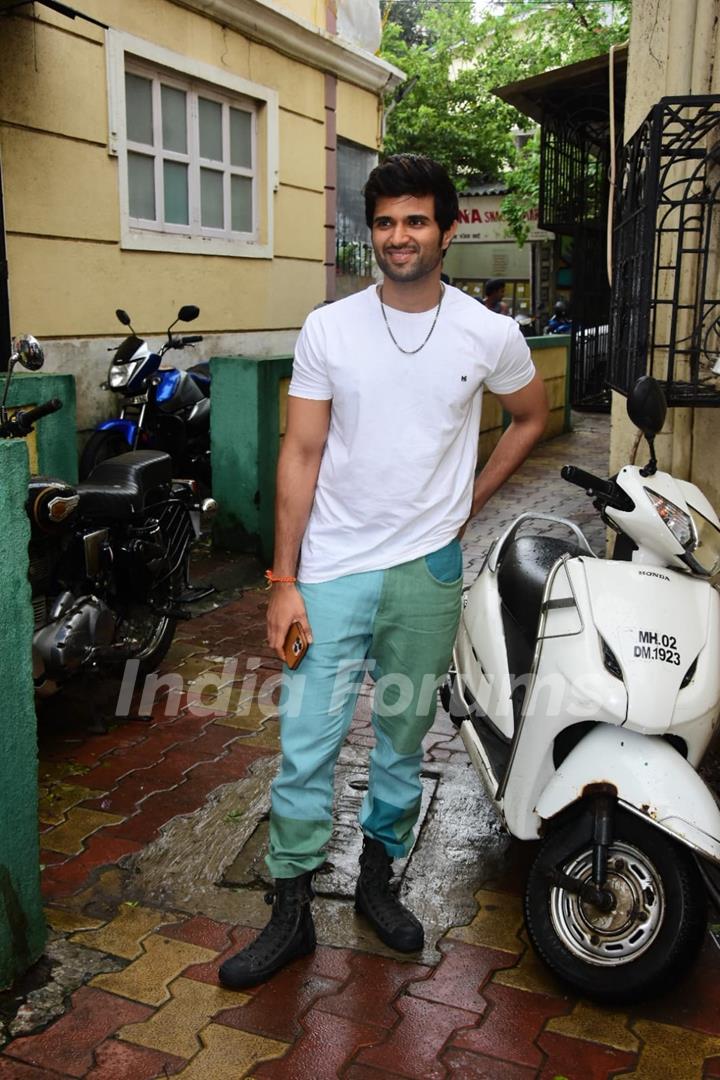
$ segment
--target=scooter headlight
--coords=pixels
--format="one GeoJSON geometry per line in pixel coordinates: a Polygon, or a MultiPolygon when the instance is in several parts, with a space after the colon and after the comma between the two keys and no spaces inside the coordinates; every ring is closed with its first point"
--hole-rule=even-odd
{"type": "Polygon", "coordinates": [[[692,518],[684,511],[671,501],[648,488],[645,488],[646,493],[657,512],[674,537],[686,552],[694,549],[697,543],[697,537],[692,518]]]}
{"type": "Polygon", "coordinates": [[[696,536],[696,543],[691,552],[686,553],[686,560],[693,570],[704,575],[712,577],[720,573],[720,529],[694,507],[689,505],[696,536]]]}

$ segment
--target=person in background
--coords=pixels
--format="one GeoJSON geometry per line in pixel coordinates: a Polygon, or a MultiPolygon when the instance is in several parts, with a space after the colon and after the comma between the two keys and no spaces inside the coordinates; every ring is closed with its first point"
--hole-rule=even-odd
{"type": "Polygon", "coordinates": [[[554,306],[554,312],[547,325],[544,330],[544,334],[552,334],[569,333],[572,327],[572,323],[569,316],[566,303],[562,300],[558,300],[554,306]]]}
{"type": "Polygon", "coordinates": [[[503,300],[505,287],[506,283],[504,279],[490,279],[486,282],[485,289],[485,297],[482,302],[489,310],[499,314],[508,315],[510,314],[508,305],[503,300]]]}

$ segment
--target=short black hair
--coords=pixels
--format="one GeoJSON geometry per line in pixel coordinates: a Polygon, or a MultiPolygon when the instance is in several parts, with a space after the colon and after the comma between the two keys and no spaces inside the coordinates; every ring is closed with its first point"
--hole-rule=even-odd
{"type": "Polygon", "coordinates": [[[367,226],[372,229],[376,202],[379,197],[396,197],[405,195],[420,196],[433,195],[434,201],[435,219],[443,232],[447,231],[459,216],[458,192],[443,165],[426,156],[407,153],[392,155],[373,169],[363,189],[367,226]]]}
{"type": "Polygon", "coordinates": [[[489,279],[485,285],[485,296],[488,296],[492,293],[504,288],[506,284],[505,279],[496,278],[494,279],[489,279]]]}

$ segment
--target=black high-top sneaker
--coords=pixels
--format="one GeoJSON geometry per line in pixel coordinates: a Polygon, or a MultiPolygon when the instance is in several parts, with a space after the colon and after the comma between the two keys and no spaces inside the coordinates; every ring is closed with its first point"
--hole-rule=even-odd
{"type": "Polygon", "coordinates": [[[424,931],[421,923],[398,899],[390,889],[390,879],[392,875],[392,860],[382,843],[365,835],[359,862],[361,869],[355,892],[355,909],[367,918],[382,941],[391,948],[401,952],[413,952],[422,949],[424,942],[424,931]]]}
{"type": "Polygon", "coordinates": [[[222,985],[230,989],[240,989],[261,983],[296,958],[313,952],[316,946],[316,939],[310,904],[314,894],[311,886],[312,872],[308,872],[297,877],[285,879],[276,879],[273,891],[265,896],[265,902],[272,905],[272,914],[268,924],[254,941],[222,964],[219,970],[219,979],[222,985]]]}

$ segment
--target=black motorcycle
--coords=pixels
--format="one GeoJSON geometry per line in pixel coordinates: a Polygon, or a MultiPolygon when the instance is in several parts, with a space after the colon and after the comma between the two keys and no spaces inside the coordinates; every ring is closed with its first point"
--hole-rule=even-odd
{"type": "Polygon", "coordinates": [[[111,391],[120,405],[119,415],[102,421],[88,440],[81,456],[79,468],[80,480],[87,479],[99,463],[127,450],[146,449],[161,449],[172,457],[176,475],[188,476],[197,480],[209,491],[211,481],[210,458],[210,385],[209,364],[201,362],[187,370],[161,367],[162,357],[170,350],[182,350],[203,340],[201,335],[173,335],[173,329],[177,321],[190,322],[199,316],[199,307],[192,305],[180,307],[176,321],[168,329],[167,339],[156,353],[151,350],[146,341],[135,335],[128,312],[117,308],[116,317],[132,331],[114,352],[103,388],[111,391]]]}
{"type": "MultiPolygon", "coordinates": [[[[33,670],[37,695],[48,696],[80,671],[106,671],[137,659],[140,674],[154,670],[170,648],[178,619],[187,618],[187,605],[214,590],[193,588],[189,576],[190,547],[200,534],[202,515],[216,509],[211,498],[199,503],[194,482],[173,480],[172,461],[165,452],[142,450],[122,454],[98,464],[86,481],[73,486],[51,477],[35,476],[30,479],[27,506],[31,527],[29,575],[34,613],[33,670]]],[[[42,351],[34,339],[23,339],[12,358],[0,413],[0,438],[26,437],[38,420],[62,407],[57,399],[10,416],[4,406],[12,368],[19,361],[33,371],[43,365],[42,351]]]]}

